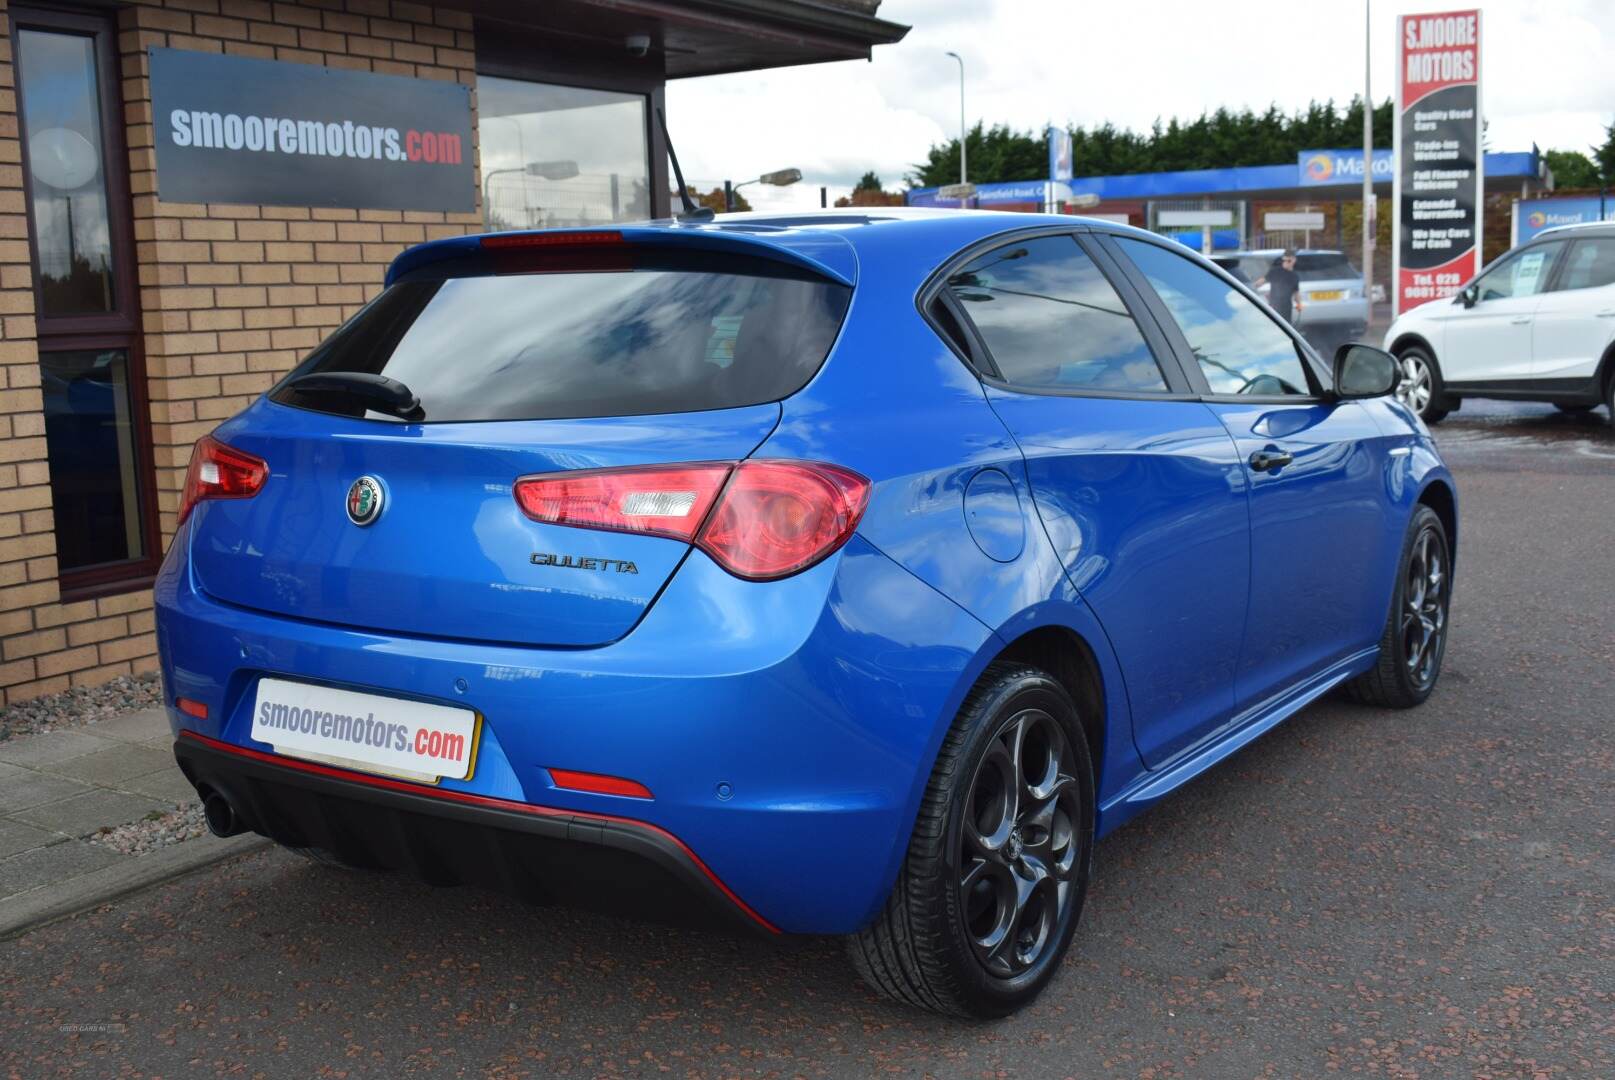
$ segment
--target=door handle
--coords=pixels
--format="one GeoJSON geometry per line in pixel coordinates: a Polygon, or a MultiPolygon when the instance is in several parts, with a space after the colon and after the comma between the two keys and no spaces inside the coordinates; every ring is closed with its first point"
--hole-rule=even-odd
{"type": "Polygon", "coordinates": [[[1596,313],[1596,317],[1601,318],[1615,318],[1615,310],[1604,310],[1596,313]]]}
{"type": "Polygon", "coordinates": [[[1286,451],[1275,448],[1267,448],[1253,453],[1248,461],[1253,471],[1262,472],[1274,470],[1286,466],[1293,462],[1293,455],[1286,451]]]}
{"type": "Polygon", "coordinates": [[[1531,323],[1532,319],[1532,316],[1520,316],[1509,319],[1510,323],[1515,325],[1531,323]]]}

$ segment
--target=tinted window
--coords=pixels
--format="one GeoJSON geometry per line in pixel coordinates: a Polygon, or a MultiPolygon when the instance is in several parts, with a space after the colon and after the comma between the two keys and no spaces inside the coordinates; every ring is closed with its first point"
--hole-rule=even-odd
{"type": "Polygon", "coordinates": [[[949,287],[976,326],[1006,381],[1028,387],[1162,392],[1167,389],[1162,372],[1139,329],[1117,293],[1071,236],[1056,236],[1020,241],[981,256],[949,278],[949,287]]]}
{"type": "Polygon", "coordinates": [[[1478,300],[1484,301],[1537,295],[1545,289],[1554,258],[1563,246],[1563,241],[1553,241],[1531,246],[1507,256],[1478,278],[1478,300]]]}
{"type": "Polygon", "coordinates": [[[42,353],[40,359],[42,396],[59,565],[64,571],[137,558],[144,554],[133,416],[129,404],[128,354],[123,348],[42,353]]]}
{"type": "Polygon", "coordinates": [[[1557,286],[1558,290],[1568,290],[1599,287],[1615,284],[1615,237],[1596,237],[1578,240],[1571,247],[1557,286]]]}
{"type": "Polygon", "coordinates": [[[395,283],[327,340],[271,394],[278,402],[330,412],[394,420],[346,396],[297,390],[290,385],[298,376],[314,372],[367,372],[402,381],[420,398],[426,422],[636,415],[729,408],[781,399],[803,386],[824,362],[845,312],[851,290],[819,278],[793,276],[761,262],[725,260],[721,269],[708,262],[697,268],[641,261],[635,269],[440,277],[395,283]]]}
{"type": "Polygon", "coordinates": [[[1184,257],[1147,242],[1118,237],[1117,242],[1154,287],[1183,332],[1214,394],[1309,394],[1310,385],[1294,341],[1260,308],[1207,270],[1184,257]]]}

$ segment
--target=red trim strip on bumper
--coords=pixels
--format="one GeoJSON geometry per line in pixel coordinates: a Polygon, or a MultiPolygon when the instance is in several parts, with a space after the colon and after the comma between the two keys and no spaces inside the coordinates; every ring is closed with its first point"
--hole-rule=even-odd
{"type": "Polygon", "coordinates": [[[627,817],[546,807],[511,800],[425,786],[412,783],[294,759],[232,744],[183,729],[179,737],[191,739],[210,748],[288,769],[404,793],[537,816],[572,817],[612,823],[642,830],[656,835],[672,844],[739,909],[752,920],[771,933],[780,934],[780,930],[751,908],[709,868],[690,847],[677,837],[659,826],[627,817]]]}

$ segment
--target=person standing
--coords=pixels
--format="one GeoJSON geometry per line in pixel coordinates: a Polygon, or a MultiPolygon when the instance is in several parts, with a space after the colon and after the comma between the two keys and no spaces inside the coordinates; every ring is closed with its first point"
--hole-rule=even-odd
{"type": "Polygon", "coordinates": [[[1269,285],[1268,304],[1284,319],[1294,325],[1302,307],[1299,291],[1300,279],[1295,270],[1296,256],[1294,249],[1286,248],[1265,276],[1254,283],[1253,287],[1258,287],[1265,282],[1269,285]]]}

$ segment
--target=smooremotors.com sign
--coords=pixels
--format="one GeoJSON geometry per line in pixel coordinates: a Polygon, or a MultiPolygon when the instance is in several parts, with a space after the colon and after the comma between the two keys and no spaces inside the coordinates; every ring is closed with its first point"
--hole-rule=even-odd
{"type": "Polygon", "coordinates": [[[150,58],[159,196],[163,201],[470,212],[476,197],[469,88],[457,84],[183,50],[152,48],[150,58]]]}

